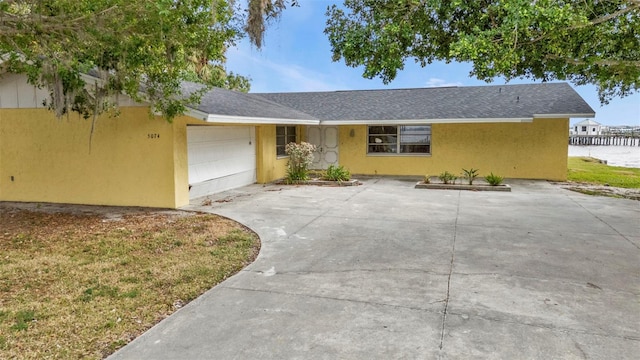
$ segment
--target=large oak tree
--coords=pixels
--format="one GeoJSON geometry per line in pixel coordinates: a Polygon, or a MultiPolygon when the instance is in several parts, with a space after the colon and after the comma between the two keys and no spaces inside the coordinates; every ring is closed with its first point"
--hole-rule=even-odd
{"type": "Polygon", "coordinates": [[[257,47],[261,47],[265,26],[269,20],[278,17],[286,6],[295,4],[294,0],[249,0],[236,2],[229,0],[0,0],[0,66],[9,71],[28,75],[30,83],[50,89],[51,98],[47,105],[59,116],[70,111],[76,111],[88,117],[109,109],[117,109],[117,95],[123,93],[139,101],[147,101],[152,104],[152,111],[163,113],[168,120],[183,112],[187,103],[197,102],[203,91],[186,96],[180,93],[180,83],[185,80],[198,81],[207,85],[249,91],[248,79],[225,71],[225,51],[246,33],[257,47]],[[83,75],[88,73],[100,79],[87,88],[83,75]]]}
{"type": "Polygon", "coordinates": [[[601,101],[606,104],[612,97],[628,95],[638,90],[640,83],[640,0],[427,0],[344,0],[344,7],[332,6],[327,11],[328,20],[325,31],[331,43],[334,62],[343,59],[348,66],[364,66],[364,76],[368,78],[379,77],[386,83],[390,82],[403,67],[407,59],[413,59],[424,66],[435,61],[449,61],[469,62],[473,65],[472,76],[488,81],[498,77],[509,79],[521,77],[545,80],[568,80],[577,85],[590,84],[597,86],[601,101]]]}

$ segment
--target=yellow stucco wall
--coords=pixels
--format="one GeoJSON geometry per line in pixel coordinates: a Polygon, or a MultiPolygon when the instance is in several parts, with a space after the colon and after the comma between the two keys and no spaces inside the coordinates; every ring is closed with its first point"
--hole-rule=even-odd
{"type": "MultiPolygon", "coordinates": [[[[141,107],[121,108],[121,114],[118,118],[100,117],[97,121],[89,152],[89,139],[91,119],[85,120],[75,114],[58,120],[49,111],[42,109],[0,109],[0,201],[24,201],[105,205],[162,207],[173,208],[189,204],[188,154],[187,147],[187,125],[214,125],[186,116],[177,117],[171,124],[159,117],[149,118],[148,108],[141,107]]],[[[288,158],[277,158],[276,153],[276,125],[246,125],[256,127],[256,151],[257,183],[266,183],[285,177],[288,158]]]]}
{"type": "Polygon", "coordinates": [[[121,114],[118,118],[101,117],[97,120],[90,147],[91,119],[85,120],[74,114],[58,120],[46,109],[0,109],[0,157],[2,161],[0,168],[0,201],[27,201],[115,205],[130,205],[156,207],[176,207],[188,203],[188,194],[186,152],[186,132],[183,120],[177,119],[172,125],[161,118],[149,118],[148,108],[140,107],[121,108],[121,114]],[[184,151],[174,151],[176,146],[184,147],[184,151]]]}
{"type": "Polygon", "coordinates": [[[481,175],[494,174],[511,178],[566,180],[567,171],[568,135],[568,119],[536,119],[530,123],[439,124],[432,124],[432,154],[428,156],[407,156],[367,155],[367,126],[340,126],[339,163],[355,174],[382,175],[437,175],[444,171],[460,174],[463,168],[479,168],[481,175]],[[353,128],[354,136],[349,135],[353,128]]]}
{"type": "Polygon", "coordinates": [[[278,158],[276,154],[276,125],[261,125],[256,127],[256,156],[257,162],[256,177],[257,183],[266,183],[285,177],[286,173],[288,158],[284,157],[278,158]]]}
{"type": "MultiPolygon", "coordinates": [[[[89,148],[91,122],[74,115],[57,119],[46,109],[0,109],[0,201],[28,201],[179,208],[189,203],[186,124],[205,124],[187,116],[179,117],[170,124],[161,118],[150,118],[145,107],[126,107],[118,118],[99,117],[89,148]]],[[[366,155],[367,126],[339,126],[339,163],[355,174],[404,175],[436,175],[444,171],[459,174],[462,168],[479,168],[482,176],[491,172],[505,177],[559,180],[566,180],[568,119],[536,119],[533,123],[475,124],[432,124],[432,154],[428,156],[386,156],[366,155]]],[[[256,139],[257,183],[266,183],[285,177],[288,158],[277,158],[276,153],[276,125],[256,125],[256,139]]],[[[304,138],[304,127],[298,126],[298,140],[304,138]]]]}
{"type": "Polygon", "coordinates": [[[185,206],[189,204],[188,153],[187,148],[187,124],[202,123],[202,121],[185,116],[180,116],[173,120],[173,129],[172,133],[173,137],[173,150],[174,182],[174,189],[175,207],[185,206]]]}

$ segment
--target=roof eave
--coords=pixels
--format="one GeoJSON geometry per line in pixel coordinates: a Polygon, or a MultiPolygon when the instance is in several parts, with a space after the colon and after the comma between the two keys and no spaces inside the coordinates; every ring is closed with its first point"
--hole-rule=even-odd
{"type": "Polygon", "coordinates": [[[96,82],[101,86],[105,84],[105,82],[104,80],[86,73],[80,73],[80,78],[86,83],[92,82],[96,82]]]}
{"type": "Polygon", "coordinates": [[[254,124],[265,125],[269,124],[282,125],[319,125],[321,121],[312,119],[297,119],[277,118],[265,117],[241,116],[207,114],[198,110],[191,109],[186,113],[191,116],[205,121],[211,123],[238,124],[254,124]]]}
{"type": "MultiPolygon", "coordinates": [[[[96,84],[100,86],[104,86],[107,82],[105,80],[86,73],[80,73],[80,77],[85,83],[88,86],[92,84],[96,84]]],[[[150,105],[150,101],[148,98],[148,94],[142,91],[138,91],[137,95],[140,97],[140,101],[135,100],[130,96],[126,94],[124,90],[119,93],[126,96],[134,102],[139,104],[150,105]]],[[[152,111],[154,115],[162,115],[162,113],[156,111],[152,111]]]]}
{"type": "Polygon", "coordinates": [[[555,114],[534,114],[534,118],[579,118],[577,117],[584,118],[595,118],[595,112],[591,113],[577,113],[555,114]]]}
{"type": "Polygon", "coordinates": [[[195,109],[191,108],[187,108],[185,112],[184,111],[184,115],[200,120],[207,121],[209,114],[205,112],[195,109]]]}
{"type": "Polygon", "coordinates": [[[522,117],[520,118],[467,118],[445,119],[406,119],[384,120],[324,120],[320,121],[320,125],[359,125],[382,124],[386,124],[390,125],[395,124],[403,125],[420,124],[445,124],[468,123],[515,123],[532,122],[533,118],[522,117]]]}

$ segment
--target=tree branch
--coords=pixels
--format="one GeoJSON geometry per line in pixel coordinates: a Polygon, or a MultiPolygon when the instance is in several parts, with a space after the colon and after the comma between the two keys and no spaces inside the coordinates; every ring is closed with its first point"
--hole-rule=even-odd
{"type": "Polygon", "coordinates": [[[82,16],[75,19],[70,20],[70,22],[77,22],[85,19],[91,17],[96,17],[100,16],[117,8],[119,6],[117,5],[113,5],[112,7],[108,8],[97,13],[93,13],[82,16]]]}
{"type": "Polygon", "coordinates": [[[613,13],[595,19],[591,21],[587,24],[583,24],[575,27],[571,27],[568,29],[587,27],[585,26],[596,25],[602,23],[617,17],[634,10],[640,8],[640,0],[635,0],[637,1],[632,1],[634,4],[624,9],[619,10],[613,13]]]}
{"type": "MultiPolygon", "coordinates": [[[[632,5],[624,9],[619,10],[615,12],[595,19],[585,24],[581,24],[572,26],[565,28],[568,30],[573,30],[587,27],[596,25],[610,20],[616,18],[629,12],[640,8],[640,0],[631,0],[632,5]]],[[[545,33],[534,39],[528,43],[534,43],[544,39],[550,35],[545,33]]]]}
{"type": "Polygon", "coordinates": [[[545,58],[549,59],[558,60],[562,60],[570,64],[575,65],[589,65],[591,64],[603,66],[619,66],[617,65],[626,66],[630,66],[640,68],[640,60],[600,60],[592,62],[588,62],[580,60],[553,55],[546,55],[545,58]]]}

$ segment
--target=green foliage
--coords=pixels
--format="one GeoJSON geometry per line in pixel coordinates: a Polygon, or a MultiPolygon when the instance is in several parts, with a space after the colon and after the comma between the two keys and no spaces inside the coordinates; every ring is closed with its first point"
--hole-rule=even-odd
{"type": "Polygon", "coordinates": [[[35,312],[31,310],[21,310],[16,313],[15,318],[15,324],[11,328],[12,330],[19,331],[27,330],[29,326],[29,323],[35,320],[35,312]]]}
{"type": "Polygon", "coordinates": [[[584,157],[570,157],[568,161],[568,175],[567,177],[569,181],[596,184],[602,185],[607,184],[610,186],[626,188],[640,188],[640,169],[622,167],[610,166],[601,163],[596,159],[584,157]]]}
{"type": "Polygon", "coordinates": [[[464,178],[467,179],[469,185],[472,185],[474,180],[479,176],[479,169],[475,169],[471,168],[468,170],[463,168],[462,171],[463,169],[464,178]]]}
{"type": "Polygon", "coordinates": [[[640,83],[640,4],[637,0],[594,0],[559,2],[552,0],[529,1],[521,0],[452,1],[447,0],[399,1],[345,0],[344,6],[334,5],[327,10],[328,21],[325,30],[332,47],[334,62],[343,59],[348,66],[364,68],[363,76],[369,78],[379,76],[386,84],[394,79],[406,60],[412,58],[423,66],[436,61],[450,61],[469,62],[474,65],[470,75],[489,82],[496,77],[503,77],[508,80],[521,77],[543,80],[568,80],[577,85],[592,84],[598,87],[600,98],[603,103],[616,96],[626,96],[638,90],[640,83]]]}
{"type": "Polygon", "coordinates": [[[503,182],[504,178],[500,176],[496,175],[495,175],[491,172],[490,174],[485,177],[485,179],[489,185],[493,186],[497,186],[501,184],[503,182]]]}
{"type": "Polygon", "coordinates": [[[426,185],[427,184],[431,183],[431,179],[430,175],[426,174],[428,175],[424,175],[423,181],[426,185]]]}
{"type": "Polygon", "coordinates": [[[317,148],[313,145],[306,142],[302,142],[299,144],[293,143],[286,144],[285,151],[289,158],[287,166],[287,181],[292,182],[303,180],[308,180],[309,167],[313,160],[313,153],[317,148]]]}
{"type": "Polygon", "coordinates": [[[79,299],[83,302],[88,302],[93,300],[97,297],[101,297],[116,298],[119,294],[119,288],[105,285],[97,284],[95,286],[85,289],[79,299]]]}
{"type": "Polygon", "coordinates": [[[323,177],[323,179],[331,181],[350,181],[351,175],[349,171],[345,169],[342,165],[338,166],[330,165],[327,169],[323,177]]]}
{"type": "MultiPolygon", "coordinates": [[[[26,74],[32,84],[49,88],[52,97],[46,104],[60,116],[74,110],[86,117],[112,110],[117,113],[117,95],[123,93],[138,101],[150,102],[152,112],[160,112],[169,120],[184,112],[186,104],[197,103],[208,87],[215,86],[244,91],[249,91],[249,79],[225,71],[225,51],[244,35],[245,29],[254,34],[250,37],[261,36],[265,29],[245,26],[244,9],[231,0],[145,1],[115,0],[26,0],[22,1],[0,1],[0,61],[11,72],[26,74]],[[184,80],[204,83],[207,87],[189,94],[182,94],[180,84],[184,80]],[[86,89],[83,74],[89,73],[100,80],[90,82],[86,89]]],[[[248,17],[261,20],[277,18],[289,2],[284,0],[249,0],[248,17]]]]}
{"type": "Polygon", "coordinates": [[[456,179],[457,181],[457,176],[447,171],[443,172],[437,177],[445,184],[455,183],[456,179]]]}

